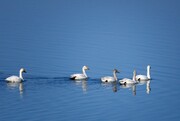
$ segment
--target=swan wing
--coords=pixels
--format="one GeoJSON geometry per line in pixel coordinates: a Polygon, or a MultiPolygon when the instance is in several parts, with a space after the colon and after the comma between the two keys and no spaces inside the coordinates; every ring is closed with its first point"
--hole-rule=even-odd
{"type": "Polygon", "coordinates": [[[125,82],[129,79],[128,78],[124,78],[120,80],[119,79],[119,83],[123,85],[127,83],[125,82]]]}
{"type": "Polygon", "coordinates": [[[11,76],[5,79],[7,82],[21,82],[22,80],[20,77],[16,76],[11,76]]]}
{"type": "Polygon", "coordinates": [[[101,80],[103,82],[114,82],[115,81],[114,77],[108,76],[104,76],[106,77],[102,77],[101,80]]]}
{"type": "Polygon", "coordinates": [[[69,77],[72,79],[86,79],[87,77],[83,74],[73,74],[69,77]]]}
{"type": "Polygon", "coordinates": [[[133,80],[128,78],[123,78],[125,79],[119,80],[120,84],[124,85],[129,84],[135,84],[137,82],[133,80]]]}
{"type": "Polygon", "coordinates": [[[140,81],[143,80],[141,81],[149,80],[147,76],[145,75],[137,75],[136,78],[136,80],[140,81]]]}

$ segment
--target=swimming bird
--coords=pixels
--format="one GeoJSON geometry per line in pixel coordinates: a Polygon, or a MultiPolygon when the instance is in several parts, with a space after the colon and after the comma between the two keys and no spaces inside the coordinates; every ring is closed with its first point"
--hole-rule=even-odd
{"type": "Polygon", "coordinates": [[[82,74],[72,74],[70,77],[70,79],[75,80],[81,80],[89,78],[88,77],[85,71],[85,70],[89,70],[89,67],[87,66],[83,66],[82,69],[82,74]]]}
{"type": "Polygon", "coordinates": [[[23,71],[25,74],[26,72],[27,71],[23,68],[21,68],[19,72],[19,78],[18,76],[14,76],[14,75],[9,77],[5,79],[7,82],[15,82],[13,83],[17,82],[15,83],[22,82],[24,80],[22,76],[23,71]]]}
{"type": "Polygon", "coordinates": [[[116,69],[114,69],[113,72],[113,77],[111,76],[106,76],[101,78],[101,81],[104,82],[114,82],[118,80],[116,74],[117,73],[118,73],[120,72],[116,69]]]}
{"type": "Polygon", "coordinates": [[[125,78],[121,80],[119,80],[120,84],[122,85],[135,84],[137,83],[135,76],[136,78],[136,70],[134,70],[133,73],[133,78],[132,79],[126,78],[125,78]]]}
{"type": "Polygon", "coordinates": [[[147,75],[138,75],[136,76],[136,80],[141,81],[146,81],[151,79],[150,75],[150,71],[151,67],[149,64],[147,67],[147,75]]]}

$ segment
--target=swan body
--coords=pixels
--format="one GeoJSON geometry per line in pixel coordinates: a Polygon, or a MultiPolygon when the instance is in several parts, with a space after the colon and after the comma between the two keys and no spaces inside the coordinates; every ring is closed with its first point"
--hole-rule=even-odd
{"type": "Polygon", "coordinates": [[[120,84],[124,85],[128,84],[132,85],[130,84],[136,84],[137,82],[133,80],[128,78],[125,78],[119,81],[120,83],[120,84]]]}
{"type": "Polygon", "coordinates": [[[24,80],[22,76],[23,71],[25,74],[26,72],[27,71],[23,68],[21,68],[19,72],[19,76],[14,76],[14,75],[9,77],[5,79],[7,82],[11,82],[15,83],[22,82],[24,80]]]}
{"type": "Polygon", "coordinates": [[[141,81],[147,81],[151,79],[150,75],[150,71],[151,67],[149,64],[147,67],[147,75],[138,75],[136,76],[136,80],[141,81]]]}
{"type": "Polygon", "coordinates": [[[142,81],[149,80],[149,78],[145,75],[137,75],[136,78],[137,80],[142,81]]]}
{"type": "Polygon", "coordinates": [[[113,78],[115,77],[108,76],[104,77],[102,77],[101,80],[103,82],[114,82],[117,81],[113,78]]]}
{"type": "Polygon", "coordinates": [[[75,80],[81,80],[89,78],[88,77],[85,71],[85,70],[89,70],[88,66],[83,66],[82,69],[82,74],[72,74],[70,77],[70,79],[75,80]]]}
{"type": "Polygon", "coordinates": [[[129,85],[127,84],[132,85],[137,83],[137,82],[135,78],[136,76],[136,70],[134,70],[133,75],[133,79],[125,78],[121,80],[119,80],[119,83],[122,85],[129,85]]]}
{"type": "Polygon", "coordinates": [[[117,81],[117,78],[116,73],[118,73],[120,72],[116,69],[114,69],[113,72],[113,77],[111,76],[106,76],[101,78],[101,81],[104,82],[113,82],[117,81]]]}

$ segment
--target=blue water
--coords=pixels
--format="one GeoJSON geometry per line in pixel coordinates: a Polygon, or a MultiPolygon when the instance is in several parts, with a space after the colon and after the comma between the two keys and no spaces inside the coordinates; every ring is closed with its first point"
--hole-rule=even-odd
{"type": "Polygon", "coordinates": [[[179,88],[180,58],[179,43],[180,19],[179,10],[180,2],[176,0],[172,1],[168,0],[147,1],[115,0],[103,0],[94,1],[81,0],[75,1],[71,0],[51,1],[46,0],[32,1],[26,1],[0,0],[0,98],[0,120],[5,121],[16,120],[20,121],[24,120],[28,121],[45,120],[43,121],[55,120],[70,121],[75,120],[98,121],[102,120],[113,121],[129,120],[140,121],[160,120],[167,121],[171,120],[176,121],[180,121],[180,108],[179,104],[180,94],[179,88]],[[138,74],[146,74],[146,65],[151,64],[151,81],[138,84],[132,87],[123,87],[118,84],[105,84],[101,83],[100,78],[107,75],[112,75],[112,70],[115,68],[121,72],[118,76],[119,80],[125,77],[132,78],[133,69],[136,69],[138,74]],[[25,81],[20,84],[10,84],[5,82],[4,79],[11,75],[18,75],[20,67],[24,67],[28,73],[24,74],[25,81]],[[87,65],[91,69],[86,72],[90,78],[86,81],[73,81],[68,78],[73,73],[81,72],[82,65],[87,65]]]}

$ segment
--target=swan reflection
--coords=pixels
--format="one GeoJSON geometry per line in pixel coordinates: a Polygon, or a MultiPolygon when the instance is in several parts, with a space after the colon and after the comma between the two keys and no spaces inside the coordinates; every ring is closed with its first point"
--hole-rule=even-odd
{"type": "Polygon", "coordinates": [[[22,94],[24,89],[23,84],[24,83],[7,83],[7,87],[10,89],[15,89],[19,88],[20,95],[21,94],[22,94]]]}
{"type": "Polygon", "coordinates": [[[114,91],[112,92],[117,92],[118,88],[117,89],[117,84],[113,84],[112,90],[114,91]]]}
{"type": "Polygon", "coordinates": [[[117,92],[118,90],[117,84],[119,83],[115,82],[111,83],[105,82],[106,83],[102,82],[101,85],[102,86],[107,88],[111,87],[113,92],[117,92]]]}
{"type": "Polygon", "coordinates": [[[87,80],[74,80],[74,81],[77,86],[81,85],[82,89],[83,92],[87,92],[87,80]]]}
{"type": "Polygon", "coordinates": [[[149,94],[150,94],[151,89],[150,84],[150,80],[146,81],[139,81],[139,84],[137,85],[146,85],[146,93],[149,94]]]}
{"type": "Polygon", "coordinates": [[[150,94],[151,89],[150,86],[150,81],[151,80],[147,81],[146,86],[146,93],[149,94],[150,94]]]}
{"type": "Polygon", "coordinates": [[[24,89],[23,84],[24,83],[19,83],[19,88],[20,94],[22,94],[24,89]]]}
{"type": "Polygon", "coordinates": [[[120,87],[126,89],[130,89],[131,87],[132,93],[135,97],[136,93],[136,84],[127,84],[125,85],[120,85],[120,87]]]}

